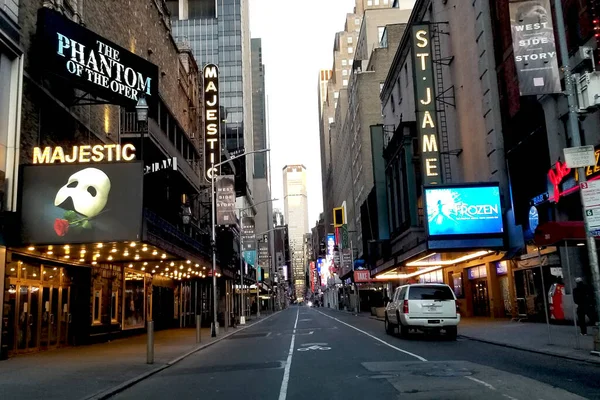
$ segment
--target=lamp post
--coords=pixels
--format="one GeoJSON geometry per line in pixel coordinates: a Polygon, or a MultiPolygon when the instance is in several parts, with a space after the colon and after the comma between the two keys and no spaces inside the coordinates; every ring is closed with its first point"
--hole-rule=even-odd
{"type": "Polygon", "coordinates": [[[148,113],[149,107],[146,100],[144,96],[140,96],[138,100],[136,107],[136,111],[137,121],[142,123],[141,139],[140,148],[141,146],[141,158],[143,162],[144,150],[145,130],[147,126],[148,117],[148,113]]]}
{"type": "Polygon", "coordinates": [[[215,182],[216,168],[217,168],[226,163],[250,154],[262,153],[270,151],[270,149],[262,149],[240,154],[220,163],[212,164],[209,174],[211,179],[211,233],[212,241],[211,239],[212,255],[212,272],[213,294],[213,320],[211,326],[211,337],[216,337],[217,333],[217,300],[216,277],[216,240],[215,207],[215,182]]]}
{"type": "MultiPolygon", "coordinates": [[[[239,237],[240,259],[240,284],[241,282],[240,291],[240,325],[245,325],[245,315],[243,285],[243,268],[242,229],[242,213],[247,210],[259,205],[266,203],[277,201],[279,199],[275,198],[256,203],[252,206],[247,207],[242,209],[238,209],[240,216],[240,233],[239,237]]],[[[257,316],[260,316],[259,305],[259,298],[257,293],[257,316]]],[[[255,250],[258,255],[258,250],[256,244],[256,233],[255,235],[255,250]]],[[[258,276],[257,278],[257,289],[258,287],[258,276]]]]}

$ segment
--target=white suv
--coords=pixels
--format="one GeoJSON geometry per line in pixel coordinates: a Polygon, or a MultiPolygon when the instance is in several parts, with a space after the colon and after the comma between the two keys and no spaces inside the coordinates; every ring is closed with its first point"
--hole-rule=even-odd
{"type": "Polygon", "coordinates": [[[457,327],[460,321],[460,315],[457,309],[456,298],[451,288],[444,284],[414,284],[398,287],[395,292],[392,301],[387,304],[385,312],[385,329],[388,334],[393,334],[396,327],[399,327],[401,336],[406,337],[411,329],[425,331],[435,331],[439,333],[443,330],[450,339],[455,340],[457,335],[457,327]]]}

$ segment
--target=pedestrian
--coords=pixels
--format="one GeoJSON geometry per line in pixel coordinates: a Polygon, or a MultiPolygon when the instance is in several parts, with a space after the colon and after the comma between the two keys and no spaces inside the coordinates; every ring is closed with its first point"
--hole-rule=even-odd
{"type": "Polygon", "coordinates": [[[578,277],[576,280],[576,286],[573,290],[573,300],[577,306],[577,319],[579,327],[580,327],[581,335],[587,335],[586,315],[589,319],[593,325],[595,318],[593,311],[594,308],[592,302],[593,298],[590,290],[586,284],[584,283],[582,278],[578,277]]]}

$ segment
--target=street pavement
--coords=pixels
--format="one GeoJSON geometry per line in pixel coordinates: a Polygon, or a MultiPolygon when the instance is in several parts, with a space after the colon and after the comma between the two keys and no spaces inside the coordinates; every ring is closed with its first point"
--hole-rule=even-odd
{"type": "Polygon", "coordinates": [[[463,339],[452,341],[417,334],[407,340],[385,334],[380,321],[328,309],[294,306],[181,361],[115,395],[114,399],[161,399],[165,398],[231,400],[240,398],[261,400],[356,399],[360,398],[434,400],[470,399],[541,400],[600,399],[600,366],[581,362],[463,339]]]}

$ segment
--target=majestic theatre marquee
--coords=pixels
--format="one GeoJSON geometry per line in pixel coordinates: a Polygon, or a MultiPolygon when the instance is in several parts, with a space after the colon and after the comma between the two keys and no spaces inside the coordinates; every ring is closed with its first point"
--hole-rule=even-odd
{"type": "Polygon", "coordinates": [[[221,155],[220,130],[219,78],[219,71],[217,66],[213,64],[208,64],[204,67],[203,74],[204,108],[205,108],[204,128],[204,149],[205,171],[205,177],[209,182],[218,172],[214,165],[220,163],[221,155]]]}
{"type": "Polygon", "coordinates": [[[431,54],[430,24],[418,24],[411,27],[412,46],[412,56],[418,136],[421,153],[423,180],[423,185],[436,185],[442,183],[442,175],[438,143],[436,106],[435,101],[436,96],[434,88],[433,65],[431,54]]]}
{"type": "Polygon", "coordinates": [[[135,148],[132,144],[126,144],[122,145],[116,144],[105,144],[101,145],[86,145],[74,146],[69,150],[65,150],[62,146],[41,148],[39,147],[34,147],[33,154],[33,164],[91,163],[132,161],[136,159],[135,148]]]}

